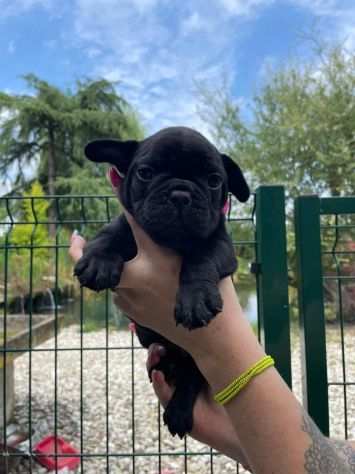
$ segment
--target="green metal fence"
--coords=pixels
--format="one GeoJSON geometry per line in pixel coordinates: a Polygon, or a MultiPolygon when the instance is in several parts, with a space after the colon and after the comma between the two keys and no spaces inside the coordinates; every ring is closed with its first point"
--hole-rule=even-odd
{"type": "Polygon", "coordinates": [[[355,377],[355,361],[353,345],[354,331],[355,309],[355,197],[340,198],[320,198],[316,196],[304,196],[297,199],[295,205],[295,221],[298,274],[299,309],[301,328],[304,404],[313,418],[324,433],[347,438],[355,431],[355,425],[349,426],[350,413],[354,413],[355,377]]]}
{"type": "MultiPolygon", "coordinates": [[[[1,329],[1,402],[0,412],[3,449],[2,460],[10,465],[17,459],[21,464],[11,472],[41,473],[35,448],[38,441],[47,435],[60,436],[76,448],[79,461],[77,473],[214,473],[245,472],[236,463],[188,438],[181,441],[171,437],[161,422],[161,410],[147,380],[145,368],[145,352],[128,329],[125,319],[112,305],[110,291],[99,295],[78,287],[72,276],[72,265],[67,254],[70,233],[75,228],[88,238],[119,211],[114,196],[47,196],[43,197],[8,197],[0,199],[0,275],[2,316],[1,329]],[[24,433],[31,434],[27,446],[22,447],[28,457],[11,449],[5,426],[14,421],[24,433]],[[44,217],[43,203],[51,204],[57,217],[51,220],[44,217]],[[55,234],[48,234],[48,223],[54,225],[55,234]]],[[[235,279],[242,302],[248,312],[254,300],[243,300],[243,288],[257,295],[259,333],[268,353],[275,357],[277,368],[291,386],[291,376],[288,305],[284,191],[282,187],[260,187],[249,204],[242,206],[231,200],[228,224],[241,265],[251,264],[253,273],[241,279],[235,279]]],[[[61,461],[69,456],[56,447],[51,458],[55,464],[55,472],[59,471],[61,461]]]]}

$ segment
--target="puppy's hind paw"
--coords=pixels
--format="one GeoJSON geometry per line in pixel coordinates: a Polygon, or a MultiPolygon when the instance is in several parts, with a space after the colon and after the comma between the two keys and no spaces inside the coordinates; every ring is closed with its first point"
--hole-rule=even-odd
{"type": "Polygon", "coordinates": [[[178,292],[175,313],[176,325],[181,324],[189,330],[205,326],[220,312],[222,311],[223,303],[217,286],[208,282],[198,282],[189,285],[185,284],[181,285],[178,292]]]}
{"type": "Polygon", "coordinates": [[[167,426],[172,436],[178,435],[181,439],[192,430],[193,424],[193,417],[192,410],[178,410],[174,403],[170,405],[170,408],[168,404],[164,412],[163,417],[163,421],[167,426]]]}

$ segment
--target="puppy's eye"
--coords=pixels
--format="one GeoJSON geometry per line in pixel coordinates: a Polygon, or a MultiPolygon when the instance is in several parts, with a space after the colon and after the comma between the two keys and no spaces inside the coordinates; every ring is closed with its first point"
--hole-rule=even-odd
{"type": "Polygon", "coordinates": [[[138,178],[142,181],[146,182],[150,181],[153,177],[153,169],[149,166],[145,165],[139,167],[136,172],[138,178]]]}
{"type": "Polygon", "coordinates": [[[222,177],[217,173],[211,173],[208,177],[208,186],[212,189],[217,189],[222,185],[223,181],[222,177]]]}

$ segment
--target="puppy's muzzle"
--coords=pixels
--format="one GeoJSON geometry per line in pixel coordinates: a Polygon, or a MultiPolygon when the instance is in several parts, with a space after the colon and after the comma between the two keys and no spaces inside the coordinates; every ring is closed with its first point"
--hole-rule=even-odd
{"type": "Polygon", "coordinates": [[[185,208],[191,205],[192,199],[190,191],[184,190],[174,189],[176,190],[171,191],[169,198],[169,199],[176,208],[180,209],[185,208]]]}

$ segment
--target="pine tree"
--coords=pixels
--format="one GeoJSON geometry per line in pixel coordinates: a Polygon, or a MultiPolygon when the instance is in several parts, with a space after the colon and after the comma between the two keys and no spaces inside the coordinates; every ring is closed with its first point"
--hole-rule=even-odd
{"type": "MultiPolygon", "coordinates": [[[[91,80],[78,81],[74,90],[63,91],[32,74],[23,77],[29,87],[33,91],[33,95],[12,95],[0,92],[0,112],[3,117],[0,127],[0,175],[4,182],[11,182],[12,186],[24,189],[36,173],[46,193],[52,195],[63,193],[75,193],[75,180],[69,180],[84,167],[90,169],[89,176],[103,184],[103,170],[86,161],[83,154],[84,145],[90,140],[98,137],[131,138],[139,138],[143,135],[136,114],[127,102],[116,92],[115,84],[103,79],[95,81],[91,80]]],[[[49,215],[51,222],[56,219],[55,207],[50,207],[49,215]]],[[[56,230],[53,224],[49,229],[52,236],[56,230]]]]}

